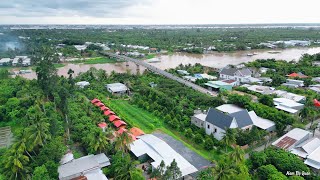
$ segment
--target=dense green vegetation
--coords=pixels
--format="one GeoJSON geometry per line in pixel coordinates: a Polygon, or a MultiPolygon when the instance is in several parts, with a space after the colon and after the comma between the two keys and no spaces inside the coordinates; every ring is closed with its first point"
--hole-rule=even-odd
{"type": "Polygon", "coordinates": [[[91,64],[100,64],[109,63],[113,63],[118,62],[114,59],[112,59],[104,57],[95,57],[97,58],[92,58],[84,60],[80,60],[72,61],[72,63],[76,63],[91,64]]]}
{"type": "Polygon", "coordinates": [[[90,55],[95,54],[94,52],[100,48],[92,46],[85,52],[79,52],[72,45],[84,44],[86,42],[97,42],[113,44],[112,48],[122,51],[128,51],[129,49],[121,47],[120,44],[129,44],[153,47],[159,50],[180,51],[185,51],[193,53],[203,53],[203,48],[214,47],[216,51],[225,51],[244,50],[248,47],[255,49],[264,48],[257,45],[262,42],[285,40],[318,40],[320,36],[317,29],[298,29],[297,28],[286,28],[230,28],[190,29],[117,29],[104,30],[106,29],[49,29],[35,30],[29,29],[8,31],[3,41],[6,42],[13,38],[18,42],[22,42],[20,49],[7,51],[2,55],[11,56],[23,53],[31,55],[35,48],[43,44],[54,46],[62,42],[67,45],[60,51],[66,56],[80,56],[84,53],[90,55]],[[18,39],[17,36],[30,37],[30,39],[18,39]]]}

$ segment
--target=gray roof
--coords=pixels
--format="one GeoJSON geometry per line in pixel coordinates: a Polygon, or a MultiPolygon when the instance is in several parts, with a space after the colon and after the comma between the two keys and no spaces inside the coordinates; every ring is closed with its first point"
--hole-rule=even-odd
{"type": "Polygon", "coordinates": [[[229,115],[235,118],[237,122],[239,128],[242,128],[253,124],[253,122],[247,110],[243,110],[241,111],[240,111],[230,114],[229,115]]]}
{"type": "Polygon", "coordinates": [[[228,75],[233,76],[237,70],[237,68],[227,67],[223,68],[220,72],[220,74],[224,74],[228,75]]]}
{"type": "Polygon", "coordinates": [[[234,76],[234,75],[238,70],[242,76],[248,76],[252,75],[252,72],[247,68],[243,68],[241,69],[230,67],[229,66],[224,68],[220,71],[220,74],[224,74],[232,76],[234,76]]]}
{"type": "Polygon", "coordinates": [[[207,115],[206,120],[208,122],[222,129],[224,129],[229,128],[232,122],[233,119],[234,118],[217,110],[213,108],[210,108],[207,115]]]}

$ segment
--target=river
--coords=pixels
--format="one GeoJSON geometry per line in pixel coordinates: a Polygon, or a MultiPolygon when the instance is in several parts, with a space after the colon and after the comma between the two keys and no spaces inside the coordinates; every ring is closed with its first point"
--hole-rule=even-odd
{"type": "MultiPolygon", "coordinates": [[[[222,53],[215,52],[208,54],[196,54],[180,53],[176,53],[172,55],[162,55],[155,58],[160,60],[161,62],[149,63],[161,69],[175,68],[180,64],[191,64],[200,63],[205,66],[208,66],[217,68],[221,68],[229,64],[233,64],[234,65],[247,62],[253,61],[257,59],[269,59],[273,58],[279,60],[287,60],[285,61],[298,60],[305,53],[311,54],[320,53],[320,47],[313,48],[293,48],[281,50],[276,50],[280,53],[272,54],[268,52],[272,50],[258,50],[242,51],[222,53]],[[257,53],[257,55],[251,56],[246,55],[252,53],[250,54],[257,53]]],[[[99,69],[104,69],[107,73],[111,73],[113,71],[117,72],[122,73],[129,71],[134,74],[137,73],[137,66],[133,63],[129,62],[129,63],[122,62],[120,63],[96,64],[78,64],[66,63],[64,67],[58,68],[58,75],[67,77],[67,73],[69,69],[73,69],[76,75],[82,72],[86,72],[92,67],[99,69]]],[[[35,72],[30,73],[26,74],[19,75],[29,79],[37,78],[35,72]]],[[[140,66],[140,74],[146,69],[140,66]]]]}

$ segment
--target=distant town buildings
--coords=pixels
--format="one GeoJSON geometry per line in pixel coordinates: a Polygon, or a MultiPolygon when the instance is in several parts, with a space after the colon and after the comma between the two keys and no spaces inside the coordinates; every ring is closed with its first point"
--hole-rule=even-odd
{"type": "Polygon", "coordinates": [[[12,59],[10,58],[4,58],[0,59],[0,66],[18,66],[18,65],[26,67],[26,66],[30,66],[31,64],[31,58],[28,58],[28,56],[16,56],[16,57],[12,59]]]}
{"type": "Polygon", "coordinates": [[[238,82],[237,85],[240,85],[240,83],[243,83],[248,81],[248,78],[250,78],[252,74],[252,71],[250,69],[246,68],[240,68],[228,66],[224,68],[220,71],[220,78],[223,79],[229,79],[236,80],[238,82]]]}

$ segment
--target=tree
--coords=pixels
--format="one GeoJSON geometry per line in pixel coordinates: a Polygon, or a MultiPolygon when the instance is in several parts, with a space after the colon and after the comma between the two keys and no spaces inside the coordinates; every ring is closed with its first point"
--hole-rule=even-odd
{"type": "Polygon", "coordinates": [[[38,54],[35,58],[34,57],[36,64],[36,68],[37,80],[40,87],[48,98],[49,95],[52,95],[52,93],[56,84],[57,76],[57,71],[53,64],[54,58],[54,54],[53,54],[51,49],[49,48],[42,48],[38,54]]]}
{"type": "Polygon", "coordinates": [[[111,166],[108,173],[112,176],[114,176],[114,179],[121,180],[136,180],[132,178],[134,178],[138,176],[140,179],[142,174],[138,175],[139,173],[143,173],[141,171],[137,171],[136,166],[139,163],[135,161],[131,161],[130,155],[129,154],[125,154],[121,151],[117,151],[117,152],[112,158],[111,166]]]}
{"type": "Polygon", "coordinates": [[[197,180],[214,180],[214,176],[212,171],[213,170],[209,168],[207,169],[206,169],[202,171],[201,170],[197,176],[197,180]]]}
{"type": "Polygon", "coordinates": [[[18,134],[18,136],[16,138],[17,141],[13,144],[13,149],[15,149],[15,150],[20,152],[23,153],[25,152],[32,160],[34,158],[28,153],[33,150],[33,145],[31,141],[29,140],[28,139],[28,135],[26,130],[22,130],[22,132],[18,134]]]}
{"type": "Polygon", "coordinates": [[[205,141],[204,148],[207,150],[212,150],[213,148],[213,144],[214,146],[213,140],[211,138],[207,137],[205,141]]]}
{"type": "Polygon", "coordinates": [[[213,169],[213,173],[215,177],[216,180],[226,180],[231,179],[231,178],[235,173],[236,175],[236,171],[235,170],[231,168],[231,164],[229,161],[228,163],[226,159],[222,159],[224,160],[219,161],[213,169]]]}
{"type": "Polygon", "coordinates": [[[96,128],[94,128],[92,133],[91,131],[89,135],[85,137],[84,141],[88,144],[88,149],[91,151],[89,152],[95,153],[99,152],[100,153],[105,152],[108,147],[108,140],[105,133],[100,129],[96,128]]]}
{"type": "Polygon", "coordinates": [[[127,132],[124,132],[118,136],[115,142],[115,148],[117,151],[128,152],[130,149],[130,145],[133,140],[131,137],[132,136],[129,136],[127,132]]]}
{"type": "Polygon", "coordinates": [[[273,165],[270,164],[262,166],[257,169],[257,174],[258,178],[262,180],[275,179],[276,176],[278,180],[285,180],[287,179],[285,175],[284,175],[276,169],[273,165]]]}
{"type": "Polygon", "coordinates": [[[45,165],[40,166],[36,167],[34,171],[32,176],[32,180],[50,180],[50,177],[45,165]]]}
{"type": "Polygon", "coordinates": [[[166,171],[170,171],[171,177],[170,179],[175,180],[181,177],[182,175],[182,174],[175,160],[175,158],[171,163],[169,167],[168,167],[166,171]]]}
{"type": "Polygon", "coordinates": [[[38,145],[42,146],[47,142],[45,141],[51,138],[51,136],[49,130],[49,128],[50,124],[46,122],[47,120],[46,118],[42,118],[27,128],[27,131],[29,135],[29,139],[33,142],[33,146],[37,146],[38,145]]]}
{"type": "Polygon", "coordinates": [[[230,128],[228,129],[227,129],[223,138],[222,139],[222,143],[224,143],[225,147],[225,152],[227,152],[227,147],[230,146],[236,142],[236,139],[234,131],[230,128]]]}
{"type": "Polygon", "coordinates": [[[234,160],[232,161],[238,164],[242,162],[244,162],[244,151],[239,147],[241,146],[236,145],[238,146],[235,146],[233,150],[229,155],[230,155],[230,159],[234,160]]]}
{"type": "Polygon", "coordinates": [[[201,144],[203,141],[203,137],[198,133],[197,133],[194,138],[194,139],[196,143],[201,144]]]}
{"type": "Polygon", "coordinates": [[[259,98],[259,102],[270,107],[274,107],[273,100],[272,96],[266,95],[261,95],[259,98]]]}
{"type": "Polygon", "coordinates": [[[249,154],[250,158],[250,162],[252,166],[253,169],[256,169],[261,166],[265,164],[266,164],[267,156],[264,152],[256,152],[254,151],[249,154]]]}
{"type": "Polygon", "coordinates": [[[0,169],[2,172],[7,178],[8,179],[28,179],[30,178],[30,174],[29,174],[31,170],[30,167],[28,167],[27,163],[29,162],[29,158],[19,151],[13,150],[15,149],[11,149],[4,155],[5,159],[2,160],[1,169],[0,169]]]}

